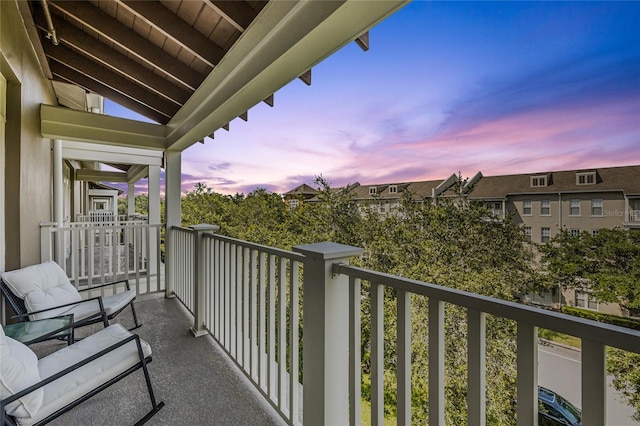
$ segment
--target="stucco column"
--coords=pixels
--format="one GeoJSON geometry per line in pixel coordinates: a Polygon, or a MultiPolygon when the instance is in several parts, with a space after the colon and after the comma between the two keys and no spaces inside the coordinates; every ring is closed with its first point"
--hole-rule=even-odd
{"type": "Polygon", "coordinates": [[[166,289],[165,293],[166,297],[173,297],[174,286],[173,277],[175,269],[174,260],[174,251],[172,235],[172,227],[177,226],[181,226],[181,151],[167,151],[165,154],[165,224],[166,228],[165,235],[165,269],[166,289]]]}
{"type": "Polygon", "coordinates": [[[134,214],[136,213],[135,208],[135,182],[129,182],[128,184],[127,201],[127,215],[130,217],[134,214]]]}
{"type": "MultiPolygon", "coordinates": [[[[148,212],[148,223],[151,225],[156,225],[161,223],[160,218],[160,166],[155,166],[149,166],[148,185],[148,197],[149,201],[148,212]]],[[[157,252],[155,249],[159,243],[155,230],[151,230],[149,241],[150,245],[149,256],[149,270],[152,275],[158,273],[157,268],[157,252]]]]}
{"type": "Polygon", "coordinates": [[[349,285],[347,276],[334,274],[332,270],[333,263],[348,263],[350,257],[359,255],[364,251],[360,248],[329,242],[297,246],[292,249],[305,255],[304,267],[303,338],[303,373],[304,381],[303,408],[305,425],[337,425],[348,424],[349,416],[349,285]]]}
{"type": "MultiPolygon", "coordinates": [[[[62,141],[57,139],[53,141],[53,220],[56,224],[57,227],[63,227],[64,217],[64,198],[63,175],[62,141]]],[[[59,265],[64,266],[64,248],[63,244],[64,240],[62,232],[55,232],[55,260],[59,265]]]]}

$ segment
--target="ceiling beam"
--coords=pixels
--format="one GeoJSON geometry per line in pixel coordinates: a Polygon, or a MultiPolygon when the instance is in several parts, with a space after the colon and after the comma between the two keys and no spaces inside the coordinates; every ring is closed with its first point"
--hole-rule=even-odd
{"type": "Polygon", "coordinates": [[[125,95],[116,90],[114,90],[87,76],[72,69],[61,63],[52,61],[50,65],[55,80],[66,82],[79,86],[90,92],[98,93],[107,98],[158,123],[165,124],[169,121],[167,116],[144,105],[125,95]]]}
{"type": "Polygon", "coordinates": [[[312,71],[313,70],[309,69],[301,75],[298,78],[302,81],[308,86],[310,86],[312,83],[312,71]]]}
{"type": "Polygon", "coordinates": [[[141,1],[132,1],[118,0],[118,3],[126,8],[139,18],[143,20],[173,40],[198,57],[212,68],[217,65],[225,54],[224,49],[213,42],[185,22],[178,16],[165,7],[160,2],[147,0],[141,1]]]}
{"type": "Polygon", "coordinates": [[[108,171],[95,170],[85,169],[80,169],[76,171],[76,180],[82,181],[97,182],[127,182],[127,174],[122,172],[108,171]]]}
{"type": "Polygon", "coordinates": [[[307,1],[303,2],[269,1],[260,14],[260,25],[255,25],[240,38],[218,66],[210,74],[200,87],[167,125],[168,132],[167,147],[176,150],[183,150],[240,115],[284,86],[345,45],[353,41],[376,24],[406,4],[408,0],[368,1],[349,0],[345,1],[307,1]]]}
{"type": "Polygon", "coordinates": [[[240,1],[212,0],[205,0],[206,4],[211,7],[214,11],[220,15],[240,32],[244,32],[251,23],[257,14],[256,10],[250,7],[246,2],[240,1]]]}
{"type": "MultiPolygon", "coordinates": [[[[113,49],[74,26],[53,17],[58,37],[62,43],[73,48],[104,66],[109,68],[149,89],[181,106],[185,103],[192,93],[182,86],[176,85],[122,54],[113,49]]],[[[39,8],[34,11],[35,24],[43,31],[47,31],[44,15],[39,8]]]]}
{"type": "Polygon", "coordinates": [[[161,70],[170,76],[177,82],[184,85],[191,90],[195,90],[205,77],[124,25],[88,2],[82,1],[56,1],[48,3],[60,11],[66,14],[81,24],[90,28],[135,56],[149,64],[161,70]]]}
{"type": "Polygon", "coordinates": [[[166,126],[104,115],[79,111],[66,108],[42,104],[40,109],[41,133],[43,137],[68,141],[93,142],[113,146],[102,148],[114,151],[118,147],[143,148],[150,155],[163,155],[149,150],[165,151],[166,126]]]}
{"type": "MultiPolygon", "coordinates": [[[[73,70],[86,76],[96,81],[109,89],[117,91],[139,103],[164,115],[168,118],[172,117],[178,110],[180,106],[169,100],[163,97],[159,97],[154,93],[132,81],[111,72],[106,68],[60,44],[57,46],[51,45],[45,46],[45,54],[51,59],[65,65],[73,70]]],[[[98,93],[102,92],[94,90],[98,93]]]]}
{"type": "Polygon", "coordinates": [[[127,183],[134,183],[143,178],[148,177],[148,166],[142,165],[132,165],[127,172],[127,183]]]}

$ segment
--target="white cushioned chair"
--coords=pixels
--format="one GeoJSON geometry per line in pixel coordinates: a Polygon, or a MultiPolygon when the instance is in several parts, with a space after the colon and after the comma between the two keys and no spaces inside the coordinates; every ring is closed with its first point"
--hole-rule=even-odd
{"type": "Polygon", "coordinates": [[[95,317],[93,322],[83,322],[85,324],[103,321],[99,314],[102,308],[110,320],[130,305],[135,325],[131,330],[140,327],[133,302],[136,296],[135,291],[130,289],[128,280],[120,281],[78,290],[71,283],[63,269],[56,262],[48,261],[43,263],[15,270],[2,273],[1,290],[18,317],[22,320],[34,320],[64,315],[73,314],[76,322],[86,319],[91,316],[95,317]],[[112,286],[124,283],[126,290],[110,296],[88,299],[84,301],[79,291],[95,290],[105,286],[112,286]],[[86,303],[88,300],[94,303],[86,303]]]}
{"type": "Polygon", "coordinates": [[[28,347],[6,336],[0,326],[0,414],[1,418],[0,425],[37,425],[46,424],[135,371],[142,367],[152,408],[137,424],[142,424],[148,420],[164,406],[163,402],[156,402],[146,364],[151,361],[151,348],[147,343],[118,324],[114,324],[86,338],[39,360],[28,347]]]}

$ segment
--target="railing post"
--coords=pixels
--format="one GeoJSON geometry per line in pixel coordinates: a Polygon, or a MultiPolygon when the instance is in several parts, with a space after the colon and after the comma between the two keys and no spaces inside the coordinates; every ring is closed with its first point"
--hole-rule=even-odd
{"type": "MultiPolygon", "coordinates": [[[[360,248],[328,242],[297,246],[292,249],[305,255],[304,267],[303,340],[303,357],[304,361],[303,374],[303,412],[306,426],[348,424],[349,418],[349,329],[349,284],[347,276],[333,274],[332,267],[334,263],[348,263],[350,257],[359,255],[364,251],[360,248]]],[[[292,419],[296,419],[293,412],[292,419]]]]}
{"type": "Polygon", "coordinates": [[[204,242],[203,234],[206,232],[216,231],[220,228],[216,225],[204,224],[200,224],[189,227],[194,231],[194,279],[195,290],[194,294],[195,298],[194,303],[194,324],[191,330],[192,334],[197,338],[208,333],[204,326],[205,310],[205,288],[207,284],[205,280],[205,271],[207,260],[205,257],[204,242]]]}
{"type": "Polygon", "coordinates": [[[51,229],[57,224],[54,222],[40,222],[41,234],[41,243],[40,248],[41,256],[41,262],[45,262],[53,259],[52,242],[52,234],[51,229]]]}

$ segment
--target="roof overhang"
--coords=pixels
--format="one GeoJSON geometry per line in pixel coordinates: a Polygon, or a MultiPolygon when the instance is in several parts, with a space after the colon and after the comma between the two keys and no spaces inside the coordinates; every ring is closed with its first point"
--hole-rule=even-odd
{"type": "Polygon", "coordinates": [[[358,39],[376,24],[406,4],[409,0],[393,0],[371,1],[349,0],[345,1],[269,1],[251,25],[242,35],[188,100],[165,126],[70,110],[65,108],[41,105],[41,131],[44,137],[72,141],[87,141],[115,146],[134,147],[155,150],[183,150],[223,127],[235,118],[246,114],[251,107],[268,98],[289,82],[308,73],[312,67],[348,43],[358,39]]]}

